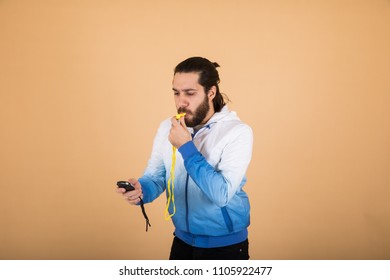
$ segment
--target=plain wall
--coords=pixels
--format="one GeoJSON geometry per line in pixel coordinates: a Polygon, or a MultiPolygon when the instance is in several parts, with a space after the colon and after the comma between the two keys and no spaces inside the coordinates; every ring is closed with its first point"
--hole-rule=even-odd
{"type": "Polygon", "coordinates": [[[1,0],[0,5],[0,173],[0,259],[167,259],[172,239],[173,226],[163,218],[165,202],[164,196],[145,206],[153,225],[147,233],[140,210],[127,204],[115,191],[115,181],[141,176],[150,154],[153,138],[160,121],[175,114],[171,83],[175,64],[190,56],[204,56],[220,64],[221,90],[231,98],[230,108],[253,128],[255,138],[253,155],[246,187],[251,203],[250,254],[252,259],[390,259],[390,0],[254,1],[247,0],[227,1],[107,1],[78,0],[68,1],[21,1],[1,0]]]}

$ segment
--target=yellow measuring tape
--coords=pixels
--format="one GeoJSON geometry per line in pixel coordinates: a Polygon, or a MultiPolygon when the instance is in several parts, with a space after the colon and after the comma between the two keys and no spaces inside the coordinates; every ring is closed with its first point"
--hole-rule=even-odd
{"type": "MultiPolygon", "coordinates": [[[[169,220],[176,212],[176,210],[174,198],[174,181],[175,175],[174,173],[176,161],[176,147],[172,146],[172,163],[170,173],[170,178],[168,179],[168,183],[167,188],[168,196],[166,205],[165,214],[164,215],[166,220],[169,220]],[[169,207],[172,202],[173,210],[171,214],[169,211],[169,207]]],[[[185,113],[180,113],[182,114],[178,114],[175,116],[176,120],[181,120],[179,119],[187,114],[185,113]]]]}

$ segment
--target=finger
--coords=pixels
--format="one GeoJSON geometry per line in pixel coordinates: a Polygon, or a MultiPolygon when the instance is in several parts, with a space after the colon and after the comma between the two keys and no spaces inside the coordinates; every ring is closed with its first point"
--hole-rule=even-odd
{"type": "Polygon", "coordinates": [[[134,178],[130,178],[129,180],[128,178],[128,182],[129,182],[135,187],[137,187],[138,180],[134,178]]]}
{"type": "Polygon", "coordinates": [[[122,194],[125,193],[125,189],[123,188],[121,188],[117,187],[115,191],[118,193],[122,194]]]}
{"type": "Polygon", "coordinates": [[[186,126],[185,120],[185,117],[181,117],[180,119],[180,123],[184,128],[188,128],[186,126]]]}
{"type": "Polygon", "coordinates": [[[172,117],[171,120],[172,126],[178,126],[179,123],[177,119],[175,118],[177,117],[172,117]]]}
{"type": "Polygon", "coordinates": [[[133,199],[126,199],[127,202],[132,205],[135,205],[140,202],[140,198],[135,198],[133,199]]]}
{"type": "Polygon", "coordinates": [[[130,183],[134,188],[136,190],[141,190],[142,192],[141,187],[141,186],[137,179],[133,178],[131,178],[127,180],[129,181],[127,182],[131,182],[130,183]]]}
{"type": "Polygon", "coordinates": [[[140,190],[134,190],[132,191],[128,191],[122,194],[126,197],[130,199],[131,198],[135,198],[140,197],[138,196],[142,193],[141,192],[140,190]]]}
{"type": "Polygon", "coordinates": [[[138,199],[140,197],[136,195],[132,195],[130,196],[125,196],[125,199],[129,201],[134,201],[138,199]]]}
{"type": "Polygon", "coordinates": [[[140,198],[137,198],[133,200],[128,200],[128,203],[132,205],[136,205],[136,204],[140,203],[140,198]]]}
{"type": "Polygon", "coordinates": [[[137,195],[133,195],[135,196],[129,196],[125,197],[125,201],[126,200],[133,203],[137,203],[141,200],[141,196],[137,195]]]}

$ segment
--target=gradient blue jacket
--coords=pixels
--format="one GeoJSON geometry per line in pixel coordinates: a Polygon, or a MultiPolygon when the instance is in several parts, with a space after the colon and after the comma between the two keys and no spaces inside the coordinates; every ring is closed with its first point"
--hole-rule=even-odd
{"type": "MultiPolygon", "coordinates": [[[[246,172],[251,159],[252,152],[253,136],[251,128],[240,120],[237,115],[226,106],[219,112],[214,114],[207,124],[194,133],[193,128],[188,128],[194,139],[186,143],[179,148],[176,157],[174,199],[175,197],[176,213],[172,218],[175,228],[175,235],[182,240],[192,246],[205,248],[226,246],[244,241],[248,235],[247,229],[250,223],[250,206],[248,197],[243,188],[246,182],[246,172]]],[[[166,190],[172,162],[172,146],[168,139],[169,132],[171,127],[171,117],[161,123],[154,140],[152,153],[143,176],[139,179],[143,192],[143,199],[145,203],[151,202],[166,190]]],[[[170,212],[174,211],[171,204],[170,212]]]]}

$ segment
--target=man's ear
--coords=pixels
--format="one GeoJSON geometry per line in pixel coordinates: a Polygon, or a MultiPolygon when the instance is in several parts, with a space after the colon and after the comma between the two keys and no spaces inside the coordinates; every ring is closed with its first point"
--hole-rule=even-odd
{"type": "Polygon", "coordinates": [[[208,96],[210,100],[213,100],[215,98],[216,94],[216,86],[212,86],[208,92],[208,96]]]}

